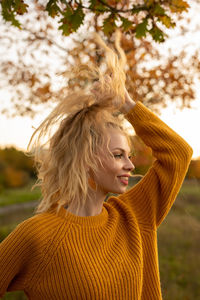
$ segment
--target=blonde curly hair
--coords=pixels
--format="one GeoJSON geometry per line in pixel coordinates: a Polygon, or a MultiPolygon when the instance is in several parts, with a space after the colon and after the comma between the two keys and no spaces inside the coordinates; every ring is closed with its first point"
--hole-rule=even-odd
{"type": "Polygon", "coordinates": [[[77,209],[86,202],[89,187],[87,169],[88,167],[95,172],[98,168],[99,162],[102,166],[99,151],[105,144],[105,137],[108,128],[115,128],[120,130],[127,136],[123,126],[123,115],[118,113],[124,102],[126,77],[124,72],[124,68],[126,61],[125,55],[120,46],[120,33],[116,32],[115,45],[117,52],[108,47],[101,38],[97,34],[95,37],[99,45],[104,49],[107,68],[106,72],[101,71],[99,66],[89,66],[81,65],[74,68],[73,75],[75,79],[80,78],[84,79],[87,84],[84,90],[80,90],[72,93],[69,92],[67,96],[59,99],[59,103],[50,114],[35,131],[32,136],[29,143],[28,148],[34,156],[38,173],[38,180],[35,186],[41,186],[42,194],[42,199],[36,209],[36,213],[46,212],[56,204],[58,211],[61,206],[68,206],[75,201],[77,202],[77,209]],[[51,130],[56,130],[53,134],[51,130]],[[43,142],[47,136],[47,141],[43,142]]]}

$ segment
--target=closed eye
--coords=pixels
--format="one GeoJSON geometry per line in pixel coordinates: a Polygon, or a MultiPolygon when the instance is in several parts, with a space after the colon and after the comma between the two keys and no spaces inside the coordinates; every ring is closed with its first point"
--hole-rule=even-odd
{"type": "MultiPolygon", "coordinates": [[[[118,158],[122,158],[123,154],[115,154],[114,157],[118,158]]],[[[134,157],[131,155],[128,157],[129,159],[130,160],[134,157]]]]}
{"type": "Polygon", "coordinates": [[[114,157],[116,158],[120,158],[124,155],[120,154],[115,154],[114,157]]]}

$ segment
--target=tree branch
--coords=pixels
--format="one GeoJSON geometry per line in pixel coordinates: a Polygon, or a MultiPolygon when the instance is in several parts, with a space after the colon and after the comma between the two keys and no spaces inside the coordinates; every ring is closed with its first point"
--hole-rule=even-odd
{"type": "MultiPolygon", "coordinates": [[[[127,13],[129,12],[136,13],[140,11],[149,11],[150,8],[144,5],[133,5],[132,8],[128,9],[118,9],[114,7],[111,6],[107,3],[102,0],[99,0],[97,1],[106,7],[109,8],[110,11],[117,13],[127,13]]],[[[98,8],[93,9],[89,7],[82,5],[80,1],[75,0],[75,3],[80,6],[80,7],[91,11],[95,11],[102,12],[102,10],[96,9],[98,8]]]]}
{"type": "Polygon", "coordinates": [[[45,35],[46,36],[42,36],[35,32],[34,32],[27,28],[23,27],[23,30],[30,33],[36,37],[34,38],[37,38],[39,40],[45,40],[50,43],[54,45],[58,48],[66,53],[67,51],[68,53],[67,49],[58,44],[57,42],[53,41],[45,35]]]}

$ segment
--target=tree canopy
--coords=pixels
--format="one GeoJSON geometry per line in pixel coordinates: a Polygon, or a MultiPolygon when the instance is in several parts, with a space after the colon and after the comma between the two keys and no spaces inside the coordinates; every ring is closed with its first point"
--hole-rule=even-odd
{"type": "MultiPolygon", "coordinates": [[[[0,59],[0,88],[6,91],[8,97],[1,98],[1,103],[5,102],[5,107],[2,111],[10,116],[15,115],[26,115],[33,116],[42,110],[51,107],[61,96],[65,96],[69,91],[74,90],[81,89],[85,83],[81,80],[71,80],[69,75],[74,65],[81,63],[85,63],[89,64],[103,61],[103,53],[99,54],[99,50],[98,46],[89,34],[94,31],[98,31],[103,37],[109,45],[113,46],[113,40],[112,36],[105,36],[99,27],[95,15],[90,16],[79,31],[67,37],[63,35],[57,29],[57,20],[52,19],[45,11],[45,6],[38,1],[31,1],[28,14],[20,16],[22,31],[8,23],[0,23],[1,29],[0,44],[1,42],[0,59]],[[10,98],[12,105],[12,110],[10,104],[10,98]]],[[[150,36],[145,38],[137,39],[135,35],[127,31],[122,33],[121,45],[125,52],[127,59],[127,66],[126,70],[127,78],[126,86],[129,92],[134,99],[138,99],[153,110],[159,111],[162,107],[174,103],[176,107],[190,107],[192,100],[196,99],[195,82],[199,81],[200,67],[198,50],[189,57],[184,47],[178,55],[172,54],[162,55],[156,46],[160,47],[161,45],[153,41],[150,36]]],[[[181,38],[191,29],[188,25],[192,21],[184,16],[185,25],[179,26],[181,38]]]]}
{"type": "MultiPolygon", "coordinates": [[[[68,1],[64,0],[51,0],[47,1],[37,1],[41,6],[51,17],[56,19],[59,25],[59,30],[61,30],[63,35],[68,36],[78,30],[82,24],[86,23],[86,16],[91,13],[95,16],[96,24],[99,30],[103,31],[105,35],[109,36],[114,32],[116,28],[120,28],[124,33],[127,32],[137,38],[141,38],[150,35],[156,42],[164,42],[166,35],[165,28],[173,28],[176,24],[173,18],[176,15],[186,11],[189,7],[188,1],[184,0],[139,0],[135,1],[125,0],[90,0],[86,1],[82,0],[72,0],[68,1]]],[[[4,20],[19,28],[22,28],[19,20],[19,16],[29,13],[29,1],[21,0],[1,0],[2,14],[4,20]]]]}

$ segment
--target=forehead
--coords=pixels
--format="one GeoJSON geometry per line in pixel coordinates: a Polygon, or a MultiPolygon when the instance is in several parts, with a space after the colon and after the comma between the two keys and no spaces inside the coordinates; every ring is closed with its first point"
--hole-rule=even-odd
{"type": "Polygon", "coordinates": [[[109,150],[111,151],[117,148],[120,148],[127,152],[130,152],[130,148],[127,137],[123,133],[123,132],[117,129],[109,128],[107,132],[107,139],[109,150]]]}

